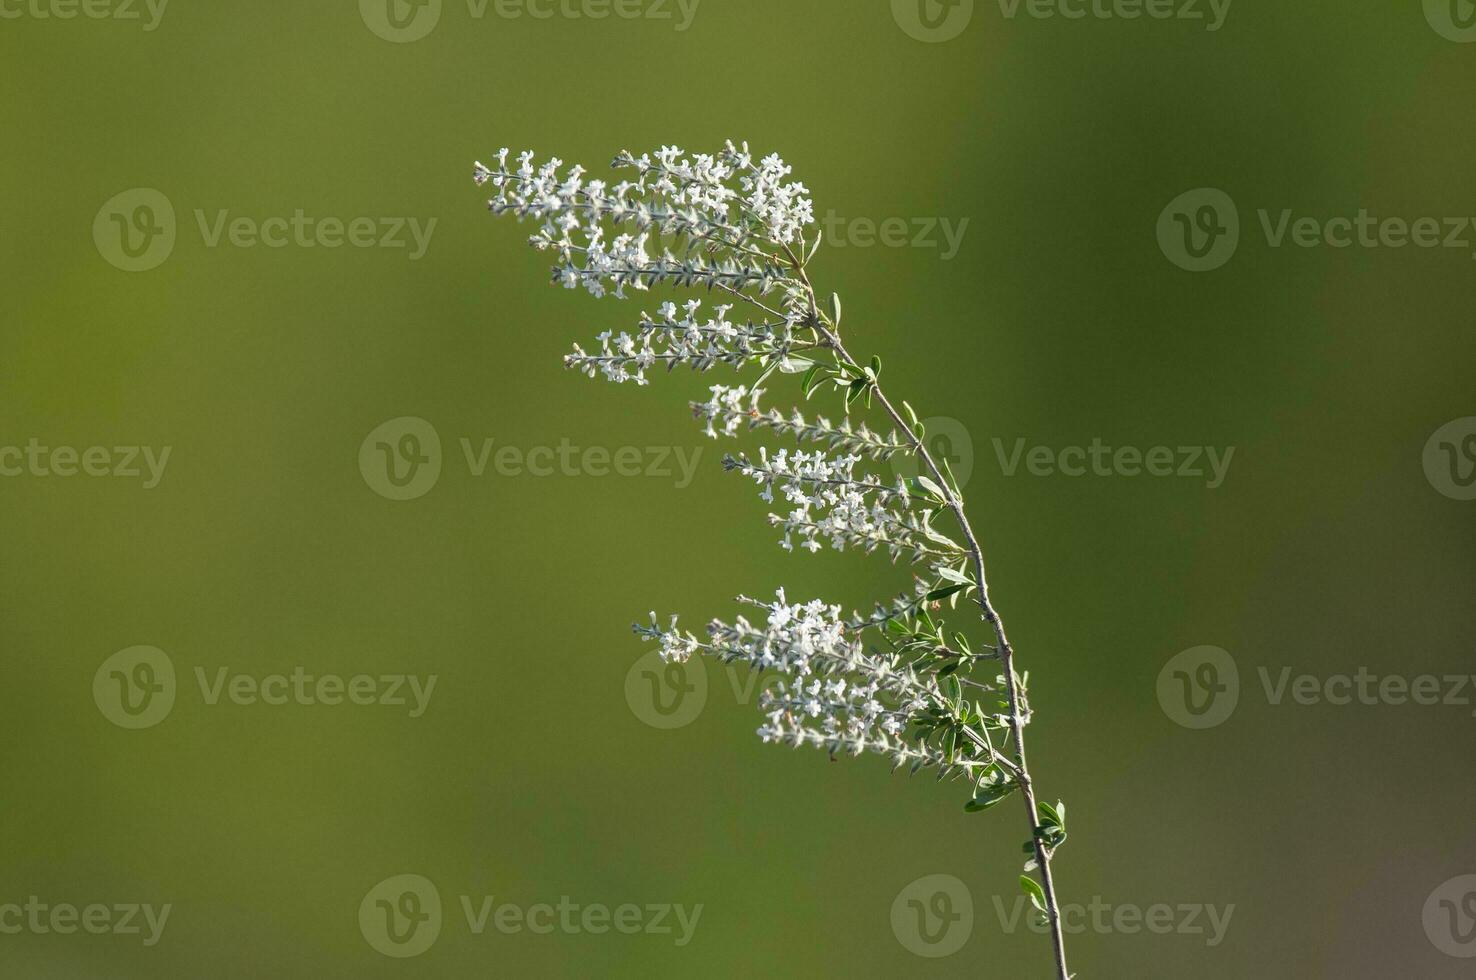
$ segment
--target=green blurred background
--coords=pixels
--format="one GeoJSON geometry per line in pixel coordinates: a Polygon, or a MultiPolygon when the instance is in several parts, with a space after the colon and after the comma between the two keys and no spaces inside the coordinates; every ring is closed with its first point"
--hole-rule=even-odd
{"type": "Polygon", "coordinates": [[[653,607],[696,624],[777,587],[857,605],[904,589],[909,576],[880,557],[784,555],[750,486],[725,474],[683,404],[723,377],[678,376],[638,391],[564,373],[568,344],[633,324],[641,307],[552,289],[522,227],[488,217],[470,165],[507,144],[602,168],[620,147],[715,149],[730,135],[787,157],[825,215],[970,221],[959,249],[865,246],[864,225],[815,261],[820,287],[843,294],[852,349],[884,356],[890,390],[969,432],[975,459],[969,494],[1001,608],[1033,683],[1032,760],[1043,795],[1068,802],[1072,837],[1056,862],[1066,903],[1235,905],[1225,940],[1092,929],[1069,940],[1080,977],[1463,977],[1472,969],[1428,937],[1421,909],[1441,882],[1476,870],[1471,706],[1270,704],[1256,672],[1438,674],[1472,670],[1473,502],[1438,493],[1421,463],[1431,433],[1472,410],[1472,249],[1271,248],[1256,215],[1472,215],[1470,96],[1476,48],[1441,36],[1417,0],[1361,5],[1240,0],[1215,32],[1198,20],[1007,17],[989,0],[938,44],[919,39],[906,2],[703,0],[690,18],[509,17],[448,0],[392,43],[376,4],[229,5],[174,0],[159,19],[59,19],[7,0],[0,50],[8,85],[0,106],[0,446],[172,446],[163,480],[22,475],[0,479],[0,715],[5,721],[0,902],[173,904],[163,936],[0,934],[0,976],[28,978],[463,977],[1048,977],[1047,940],[998,916],[1014,910],[1023,827],[1017,805],[966,817],[961,787],[760,745],[757,713],[714,668],[702,711],[678,731],[649,726],[625,682],[643,649],[627,625],[653,607]],[[1004,475],[992,439],[1035,446],[1235,446],[1227,480],[1004,475]],[[437,674],[428,707],[208,704],[194,677],[230,673],[437,674]],[[703,904],[693,936],[471,933],[461,895],[510,903],[703,904]],[[208,247],[195,218],[293,216],[436,219],[424,257],[404,248],[208,247]],[[697,478],[471,474],[459,443],[703,450],[697,478]],[[409,872],[434,881],[446,909],[439,940],[414,960],[381,956],[360,932],[358,908],[377,882],[409,872]],[[1221,188],[1240,206],[1240,249],[1224,267],[1196,275],[1167,261],[1154,228],[1169,201],[1199,187],[1221,188]],[[1224,725],[1192,731],[1173,722],[1155,694],[1159,671],[1181,649],[1222,646],[1240,667],[1241,701],[1224,725]],[[425,496],[399,503],[374,492],[357,464],[367,434],[404,415],[431,422],[443,443],[441,478],[425,496]],[[113,725],[92,695],[102,661],[136,644],[164,650],[179,677],[173,712],[144,731],[113,725]],[[91,233],[104,203],[130,188],[156,188],[178,214],[175,249],[156,269],[128,273],[110,262],[91,233]],[[919,957],[893,932],[892,903],[911,881],[955,874],[973,897],[972,932],[951,957],[919,957]]]}

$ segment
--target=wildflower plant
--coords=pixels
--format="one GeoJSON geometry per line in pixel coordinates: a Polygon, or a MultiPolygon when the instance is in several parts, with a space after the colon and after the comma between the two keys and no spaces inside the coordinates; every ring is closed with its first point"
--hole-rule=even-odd
{"type": "Polygon", "coordinates": [[[840,606],[820,600],[792,603],[781,588],[770,601],[739,597],[747,612],[694,633],[656,615],[633,628],[671,663],[701,656],[783,675],[762,699],[764,742],[819,748],[830,755],[876,753],[907,769],[968,782],[967,812],[989,809],[1018,793],[1030,827],[1022,887],[1050,927],[1057,976],[1069,980],[1051,861],[1066,838],[1064,804],[1038,802],[1026,759],[1025,730],[1032,717],[1027,684],[989,594],[983,555],[949,464],[930,453],[917,411],[885,393],[880,358],[854,356],[842,339],[842,304],[834,293],[822,303],[807,268],[822,243],[808,189],[776,154],[761,159],[730,141],[716,154],[689,154],[670,146],[638,157],[623,151],[612,161],[618,182],[589,178],[584,168],[501,150],[491,165],[475,164],[475,182],[491,188],[490,210],[536,223],[530,244],[554,255],[553,282],[600,297],[667,287],[700,290],[708,296],[642,313],[633,330],[600,333],[597,348],[575,345],[564,364],[589,376],[644,386],[656,371],[734,369],[745,383],[712,385],[710,398],[690,405],[706,436],[722,440],[745,430],[769,431],[786,445],[726,456],[724,468],[756,483],[784,549],[880,552],[915,569],[912,589],[864,614],[843,615],[840,606]],[[841,421],[766,404],[766,395],[787,376],[797,397],[837,397],[841,421]],[[942,618],[962,601],[978,607],[991,642],[974,642],[942,618]],[[879,466],[904,456],[917,461],[914,479],[883,479],[879,466]],[[855,418],[873,412],[875,424],[855,418]]]}

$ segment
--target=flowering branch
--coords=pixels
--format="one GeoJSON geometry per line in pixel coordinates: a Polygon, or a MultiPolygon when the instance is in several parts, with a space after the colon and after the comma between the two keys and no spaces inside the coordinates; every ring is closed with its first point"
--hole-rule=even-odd
{"type": "Polygon", "coordinates": [[[1024,730],[1031,720],[1027,684],[990,596],[983,555],[952,472],[929,452],[916,411],[882,391],[880,359],[861,364],[842,342],[840,298],[822,306],[807,271],[822,237],[805,238],[815,212],[807,189],[777,155],[756,160],[746,147],[729,142],[718,154],[692,154],[670,146],[640,157],[622,151],[612,165],[629,176],[612,186],[556,159],[535,166],[533,153],[498,152],[495,166],[475,165],[474,178],[495,191],[490,210],[541,224],[529,243],[557,255],[553,281],[598,296],[661,287],[703,287],[735,301],[703,313],[701,300],[662,304],[655,315],[643,314],[633,333],[600,333],[598,353],[575,346],[564,363],[592,377],[646,385],[650,368],[757,369],[757,377],[738,386],[713,385],[708,402],[692,402],[692,411],[710,438],[735,436],[740,429],[766,430],[818,448],[727,455],[724,468],[755,480],[766,503],[782,495],[789,512],[770,514],[785,549],[880,551],[923,568],[913,592],[849,617],[821,600],[791,605],[781,588],[772,603],[739,598],[763,611],[763,623],[712,621],[702,636],[680,629],[676,618],[634,627],[672,663],[702,655],[785,676],[763,699],[762,740],[856,755],[879,752],[913,773],[932,768],[940,779],[967,779],[973,789],[967,811],[986,810],[1018,791],[1027,811],[1030,861],[1020,883],[1049,925],[1058,980],[1069,980],[1051,859],[1066,839],[1064,804],[1038,802],[1026,758],[1024,730]],[[840,423],[759,405],[774,374],[797,375],[805,399],[828,389],[840,397],[846,418],[840,423]],[[935,616],[964,598],[977,604],[993,642],[976,643],[935,616]],[[905,454],[917,458],[922,476],[888,483],[864,468],[905,454]],[[892,429],[883,434],[848,417],[858,404],[881,409],[892,429]],[[737,302],[753,308],[762,319],[736,322],[729,318],[737,302]],[[990,682],[972,674],[984,662],[1000,672],[990,682]],[[952,537],[934,524],[946,515],[953,526],[952,537]],[[653,236],[670,243],[653,256],[653,236]]]}

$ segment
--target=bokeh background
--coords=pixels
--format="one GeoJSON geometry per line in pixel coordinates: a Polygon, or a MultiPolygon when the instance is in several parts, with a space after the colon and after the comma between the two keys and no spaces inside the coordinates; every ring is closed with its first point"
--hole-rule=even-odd
{"type": "Polygon", "coordinates": [[[1469,104],[1476,49],[1442,5],[1235,2],[1216,31],[1200,19],[1047,18],[982,0],[929,33],[914,6],[876,1],[703,0],[691,14],[646,2],[639,18],[579,16],[605,7],[466,6],[167,4],[94,8],[141,19],[42,16],[71,8],[9,0],[0,27],[7,96],[0,100],[0,446],[171,447],[164,477],[0,477],[1,833],[0,902],[172,904],[163,936],[0,934],[0,975],[29,978],[751,977],[1048,977],[1047,941],[1014,919],[1023,827],[1017,805],[965,816],[962,787],[761,745],[743,678],[709,669],[705,702],[675,731],[648,725],[630,622],[654,608],[700,623],[776,586],[857,606],[906,588],[909,574],[878,557],[784,555],[750,486],[724,473],[683,405],[720,379],[678,375],[646,390],[585,381],[559,365],[569,343],[633,324],[640,306],[554,290],[523,229],[487,216],[470,164],[508,144],[601,168],[618,148],[715,148],[730,135],[782,153],[844,233],[814,264],[821,288],[843,294],[851,346],[885,358],[889,389],[969,435],[971,508],[985,540],[996,597],[1033,683],[1032,761],[1043,796],[1068,802],[1071,839],[1056,861],[1064,902],[1235,906],[1225,936],[1089,928],[1069,941],[1080,977],[1469,977],[1463,918],[1442,950],[1423,910],[1441,883],[1475,871],[1472,705],[1272,703],[1259,677],[1472,673],[1473,507],[1424,466],[1433,433],[1472,414],[1473,231],[1455,248],[1272,247],[1257,216],[1468,217],[1476,200],[1469,104]],[[1227,479],[1006,475],[994,444],[1235,447],[1227,479]],[[425,712],[390,706],[209,703],[195,676],[291,674],[437,675],[425,712]],[[509,904],[702,904],[692,936],[470,931],[460,896],[509,904]],[[481,446],[702,449],[697,476],[474,475],[460,440],[481,446]],[[199,220],[289,217],[436,220],[428,248],[210,246],[199,220]],[[382,956],[360,928],[359,906],[380,881],[406,873],[434,882],[445,908],[438,940],[415,959],[382,956]],[[1240,247],[1221,268],[1194,274],[1172,263],[1154,232],[1169,201],[1210,186],[1239,206],[1240,247]],[[423,497],[390,501],[359,470],[360,445],[386,421],[424,418],[442,440],[440,477],[423,497]],[[172,711],[141,731],[114,725],[92,685],[106,658],[141,644],[165,652],[178,680],[172,711]],[[1239,668],[1240,701],[1215,728],[1186,729],[1158,697],[1158,674],[1176,653],[1221,647],[1239,668]],[[934,873],[957,877],[974,906],[961,949],[947,957],[917,956],[891,918],[899,894],[934,873]],[[139,187],[158,191],[176,212],[174,247],[157,267],[132,273],[107,239],[110,199],[139,187]],[[968,220],[959,248],[870,245],[865,221],[968,220]]]}

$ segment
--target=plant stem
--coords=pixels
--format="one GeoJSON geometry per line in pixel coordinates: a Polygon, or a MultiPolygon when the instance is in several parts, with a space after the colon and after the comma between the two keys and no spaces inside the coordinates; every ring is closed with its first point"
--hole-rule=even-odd
{"type": "MultiPolygon", "coordinates": [[[[961,528],[978,580],[977,600],[985,619],[993,627],[1006,684],[1016,765],[1014,775],[1020,787],[1025,804],[1030,835],[1039,868],[1051,931],[1059,980],[1069,980],[1066,962],[1061,920],[1050,862],[1052,857],[1037,835],[1037,802],[1026,758],[1024,731],[1025,724],[1018,682],[1013,665],[1014,651],[1008,640],[1002,620],[990,599],[982,551],[960,499],[923,442],[915,434],[877,384],[875,388],[876,398],[900,431],[906,434],[913,447],[947,497],[949,507],[961,528]]],[[[838,336],[821,327],[825,335],[840,355],[853,363],[859,363],[845,349],[838,336]]]]}
{"type": "MultiPolygon", "coordinates": [[[[1072,980],[1067,967],[1061,918],[1051,866],[1051,853],[1037,835],[1038,815],[1037,801],[1027,763],[1024,737],[1025,715],[1019,684],[1013,665],[1014,651],[1008,640],[1002,620],[991,601],[982,550],[965,512],[962,500],[925,445],[887,397],[877,381],[873,388],[876,398],[945,494],[947,503],[961,529],[977,576],[977,603],[996,636],[998,656],[1004,673],[1014,747],[1015,764],[1012,774],[1020,788],[1027,813],[1027,821],[1045,899],[1054,952],[1057,980],[1072,980]]],[[[812,322],[817,332],[838,355],[853,364],[862,363],[848,353],[838,335],[838,327],[833,330],[820,318],[814,290],[802,263],[791,251],[790,255],[808,295],[812,322]]]]}

